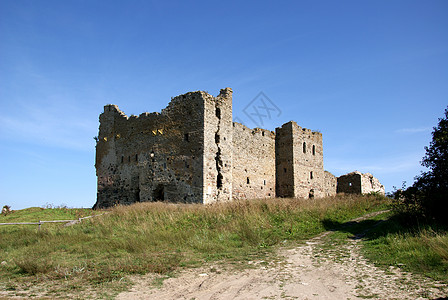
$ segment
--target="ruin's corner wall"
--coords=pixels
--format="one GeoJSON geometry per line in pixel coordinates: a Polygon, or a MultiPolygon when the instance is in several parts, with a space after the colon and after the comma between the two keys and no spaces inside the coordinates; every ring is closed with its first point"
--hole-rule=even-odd
{"type": "Polygon", "coordinates": [[[337,193],[352,193],[363,194],[376,193],[385,194],[385,189],[383,185],[379,181],[379,180],[369,173],[362,173],[358,171],[355,171],[338,177],[337,182],[337,193]]]}

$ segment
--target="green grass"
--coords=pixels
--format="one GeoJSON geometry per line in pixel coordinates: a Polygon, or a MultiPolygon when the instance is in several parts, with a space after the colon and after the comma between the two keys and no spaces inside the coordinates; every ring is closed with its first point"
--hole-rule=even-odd
{"type": "Polygon", "coordinates": [[[98,214],[90,209],[71,209],[63,207],[61,208],[48,208],[32,207],[26,209],[14,211],[10,213],[5,216],[0,214],[0,223],[28,222],[32,222],[54,220],[69,220],[87,216],[94,214],[98,214]]]}
{"type": "MultiPolygon", "coordinates": [[[[159,203],[143,203],[111,209],[108,214],[85,220],[80,224],[68,227],[58,224],[44,224],[39,232],[36,226],[0,226],[0,261],[6,261],[0,268],[0,286],[14,288],[13,282],[61,282],[76,289],[83,289],[88,284],[104,285],[110,282],[122,282],[129,274],[144,274],[150,272],[168,275],[179,267],[197,266],[209,261],[223,260],[237,263],[267,256],[274,247],[285,240],[294,241],[305,240],[326,230],[325,222],[342,223],[371,211],[379,210],[385,207],[388,201],[380,196],[345,196],[310,200],[282,199],[239,201],[210,205],[190,205],[159,203]]],[[[70,219],[92,214],[92,210],[48,209],[31,208],[0,217],[0,223],[63,219],[70,219]]]]}
{"type": "Polygon", "coordinates": [[[403,223],[399,216],[394,215],[367,234],[364,244],[364,255],[369,259],[380,265],[387,266],[396,266],[402,268],[403,270],[421,274],[443,282],[448,283],[448,228],[435,224],[422,224],[413,226],[403,223]]]}

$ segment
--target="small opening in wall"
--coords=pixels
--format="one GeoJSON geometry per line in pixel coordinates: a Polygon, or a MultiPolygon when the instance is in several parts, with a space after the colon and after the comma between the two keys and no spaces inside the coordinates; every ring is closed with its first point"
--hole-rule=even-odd
{"type": "Polygon", "coordinates": [[[315,145],[313,145],[312,150],[312,154],[315,155],[315,145]]]}
{"type": "Polygon", "coordinates": [[[352,183],[350,181],[349,184],[350,188],[352,185],[352,183]]]}
{"type": "Polygon", "coordinates": [[[128,162],[132,161],[131,160],[130,156],[128,156],[128,162]]]}
{"type": "Polygon", "coordinates": [[[163,166],[165,170],[167,166],[165,162],[163,165],[163,166]]]}
{"type": "Polygon", "coordinates": [[[135,157],[135,161],[138,162],[138,154],[136,154],[135,157]]]}
{"type": "Polygon", "coordinates": [[[184,141],[189,142],[189,135],[190,134],[186,133],[184,135],[184,141]]]}
{"type": "Polygon", "coordinates": [[[247,184],[250,184],[250,180],[248,176],[247,179],[247,184]]]}
{"type": "Polygon", "coordinates": [[[155,189],[153,192],[153,199],[156,201],[161,201],[165,200],[165,196],[164,187],[162,184],[159,184],[155,189]]]}
{"type": "Polygon", "coordinates": [[[125,162],[124,161],[124,156],[122,156],[121,159],[121,163],[125,162]]]}
{"type": "Polygon", "coordinates": [[[219,107],[217,107],[216,110],[215,114],[216,112],[216,118],[217,116],[220,120],[221,118],[221,111],[219,107]]]}
{"type": "Polygon", "coordinates": [[[266,180],[265,181],[264,179],[263,184],[266,185],[266,180]]]}
{"type": "Polygon", "coordinates": [[[222,184],[223,179],[223,175],[222,174],[218,174],[217,177],[217,188],[220,189],[222,188],[223,182],[222,184]]]}
{"type": "Polygon", "coordinates": [[[313,171],[311,171],[310,174],[310,179],[313,179],[313,171]]]}
{"type": "Polygon", "coordinates": [[[306,142],[303,142],[303,153],[306,153],[306,142]]]}
{"type": "Polygon", "coordinates": [[[262,136],[265,136],[265,134],[266,133],[262,132],[262,136]]]}
{"type": "Polygon", "coordinates": [[[314,197],[314,189],[311,189],[309,193],[309,199],[315,198],[314,197]]]}
{"type": "Polygon", "coordinates": [[[215,143],[220,143],[220,135],[219,134],[215,134],[215,143]]]}

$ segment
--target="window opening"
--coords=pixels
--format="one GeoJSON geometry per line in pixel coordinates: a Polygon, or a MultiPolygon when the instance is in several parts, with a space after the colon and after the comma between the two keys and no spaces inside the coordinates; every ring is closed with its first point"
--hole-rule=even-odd
{"type": "Polygon", "coordinates": [[[314,189],[311,189],[309,193],[309,199],[315,198],[314,197],[314,189]]]}
{"type": "Polygon", "coordinates": [[[189,142],[189,135],[190,134],[186,133],[184,135],[184,141],[189,142]]]}
{"type": "Polygon", "coordinates": [[[313,145],[312,150],[312,154],[315,155],[315,145],[313,145]]]}
{"type": "Polygon", "coordinates": [[[248,176],[247,179],[247,184],[250,184],[250,180],[248,176]]]}
{"type": "Polygon", "coordinates": [[[303,142],[303,153],[306,153],[306,142],[303,142]]]}

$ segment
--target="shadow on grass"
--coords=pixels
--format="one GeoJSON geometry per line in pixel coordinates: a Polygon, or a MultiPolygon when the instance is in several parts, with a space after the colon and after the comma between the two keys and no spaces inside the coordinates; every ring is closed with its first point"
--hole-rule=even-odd
{"type": "Polygon", "coordinates": [[[323,219],[322,224],[327,231],[340,232],[352,234],[348,238],[355,239],[359,239],[363,238],[366,240],[374,240],[391,234],[402,233],[414,233],[424,229],[431,229],[436,231],[441,230],[448,231],[448,227],[443,225],[425,222],[420,223],[418,222],[409,222],[405,216],[399,214],[380,220],[373,220],[351,221],[343,223],[328,219],[323,219]]]}

